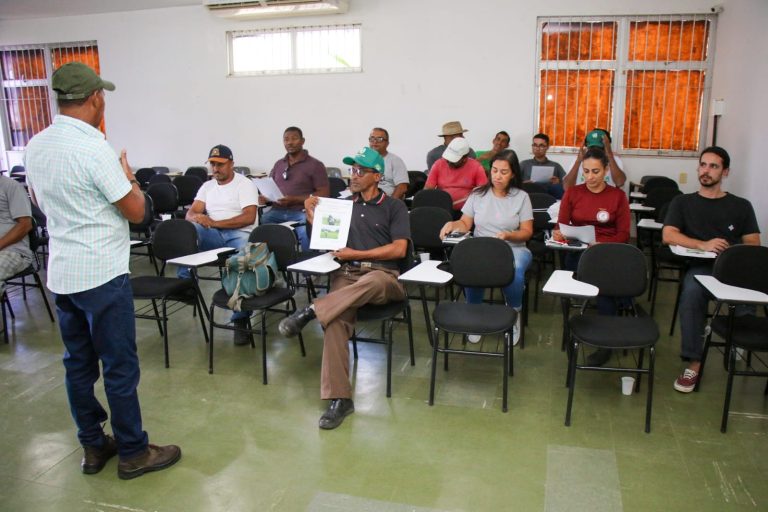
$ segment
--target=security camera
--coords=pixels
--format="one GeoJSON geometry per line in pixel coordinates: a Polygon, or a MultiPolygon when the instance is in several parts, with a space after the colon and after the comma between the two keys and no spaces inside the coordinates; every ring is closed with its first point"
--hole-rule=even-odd
{"type": "Polygon", "coordinates": [[[724,9],[723,5],[716,5],[712,7],[711,6],[710,11],[713,13],[719,14],[723,12],[725,10],[724,9]]]}

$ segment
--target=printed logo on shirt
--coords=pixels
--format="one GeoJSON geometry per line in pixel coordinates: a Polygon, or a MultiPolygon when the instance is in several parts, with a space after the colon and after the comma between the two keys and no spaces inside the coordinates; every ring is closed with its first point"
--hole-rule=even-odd
{"type": "Polygon", "coordinates": [[[599,209],[596,215],[596,220],[601,223],[605,223],[609,221],[610,217],[610,215],[608,211],[604,209],[599,209]]]}
{"type": "Polygon", "coordinates": [[[735,228],[732,224],[728,226],[729,231],[733,231],[735,228]]]}

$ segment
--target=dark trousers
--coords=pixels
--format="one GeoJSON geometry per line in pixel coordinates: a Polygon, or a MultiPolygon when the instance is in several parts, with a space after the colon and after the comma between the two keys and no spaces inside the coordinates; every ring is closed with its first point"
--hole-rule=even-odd
{"type": "Polygon", "coordinates": [[[111,424],[121,458],[129,458],[145,451],[149,438],[142,428],[142,420],[137,391],[140,374],[135,338],[135,321],[132,292],[128,273],[117,277],[95,288],[72,294],[55,294],[55,300],[62,339],[66,349],[63,360],[66,372],[65,381],[72,415],[78,429],[78,439],[83,446],[102,446],[104,436],[102,425],[108,417],[106,412],[94,394],[94,385],[100,376],[99,361],[102,365],[106,395],[111,414],[111,424]]]}

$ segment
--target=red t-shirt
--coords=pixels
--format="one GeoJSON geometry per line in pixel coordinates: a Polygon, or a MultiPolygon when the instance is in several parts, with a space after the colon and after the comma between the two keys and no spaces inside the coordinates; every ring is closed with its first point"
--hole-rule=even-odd
{"type": "Polygon", "coordinates": [[[559,211],[558,222],[578,226],[591,225],[595,227],[596,241],[600,243],[609,242],[628,243],[630,235],[630,211],[626,194],[621,189],[611,186],[607,186],[599,193],[590,192],[586,185],[582,184],[567,189],[562,199],[559,211]]]}
{"type": "Polygon", "coordinates": [[[453,209],[460,210],[473,189],[487,183],[487,177],[485,171],[482,166],[477,160],[469,158],[462,167],[454,169],[449,166],[447,160],[440,158],[432,167],[429,173],[425,186],[427,188],[435,188],[443,190],[449,193],[453,201],[453,209]]]}

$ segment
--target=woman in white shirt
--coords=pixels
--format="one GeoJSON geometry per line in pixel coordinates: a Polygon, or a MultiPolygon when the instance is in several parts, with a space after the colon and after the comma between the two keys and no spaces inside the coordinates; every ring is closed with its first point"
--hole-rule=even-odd
{"type": "MultiPolygon", "coordinates": [[[[515,278],[503,291],[506,303],[520,312],[524,288],[525,272],[531,261],[532,255],[525,245],[533,233],[533,216],[531,203],[528,194],[520,188],[522,183],[522,174],[516,153],[512,150],[506,150],[499,153],[491,162],[490,183],[473,190],[462,209],[462,216],[459,220],[446,223],[440,234],[441,238],[452,232],[467,233],[474,227],[474,236],[491,236],[507,241],[512,249],[515,260],[515,278]]],[[[466,287],[465,292],[468,303],[482,303],[485,289],[466,287]]],[[[513,334],[513,343],[518,343],[520,331],[519,327],[521,315],[518,315],[518,323],[513,334]]],[[[469,342],[478,342],[481,336],[469,335],[469,342]]]]}

